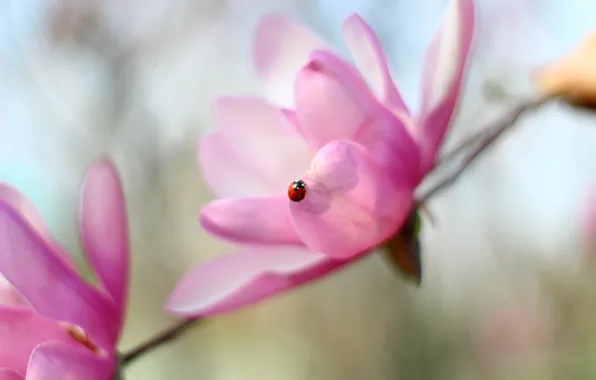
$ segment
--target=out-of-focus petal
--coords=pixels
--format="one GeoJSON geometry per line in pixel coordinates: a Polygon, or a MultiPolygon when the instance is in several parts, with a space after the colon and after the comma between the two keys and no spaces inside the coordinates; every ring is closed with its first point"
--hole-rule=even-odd
{"type": "Polygon", "coordinates": [[[70,337],[66,329],[58,324],[55,320],[45,318],[40,316],[32,310],[23,308],[0,307],[0,367],[9,367],[22,373],[25,373],[33,349],[41,343],[48,341],[59,341],[74,345],[75,341],[70,337]]]}
{"type": "Polygon", "coordinates": [[[270,15],[262,18],[257,28],[253,48],[253,61],[259,76],[265,87],[266,95],[270,101],[284,107],[293,108],[293,86],[296,75],[300,68],[307,63],[309,55],[313,50],[322,49],[329,49],[328,45],[318,37],[302,26],[295,23],[289,19],[278,15],[270,15]]]}
{"type": "Polygon", "coordinates": [[[302,245],[300,238],[296,235],[289,218],[288,198],[285,196],[258,198],[223,199],[214,201],[208,204],[201,210],[200,221],[204,229],[223,239],[236,243],[241,243],[274,245],[287,244],[302,245]]]}
{"type": "Polygon", "coordinates": [[[596,253],[596,190],[595,192],[596,186],[589,186],[587,189],[586,194],[581,197],[578,209],[578,222],[579,236],[583,258],[590,262],[594,261],[596,253]]]}
{"type": "Polygon", "coordinates": [[[0,305],[7,306],[20,306],[25,307],[29,305],[29,304],[19,291],[13,287],[1,274],[0,276],[0,305]]]}
{"type": "Polygon", "coordinates": [[[75,266],[73,259],[64,249],[59,243],[54,240],[49,229],[45,223],[41,215],[35,206],[17,189],[7,184],[0,183],[0,199],[11,205],[14,209],[18,210],[25,219],[37,232],[41,236],[51,245],[54,247],[55,251],[59,253],[60,257],[67,262],[73,269],[75,266]]]}
{"type": "Polygon", "coordinates": [[[349,50],[355,62],[356,66],[371,88],[383,104],[389,108],[408,112],[407,107],[404,102],[392,79],[386,58],[379,40],[374,32],[366,22],[358,14],[353,14],[344,21],[343,28],[343,35],[349,50]]]}
{"type": "Polygon", "coordinates": [[[262,248],[248,248],[231,255],[222,256],[202,263],[187,273],[168,299],[166,307],[170,312],[188,317],[208,316],[233,310],[256,302],[311,281],[315,280],[348,263],[348,261],[334,260],[324,255],[296,247],[266,247],[262,248]]]}
{"type": "Polygon", "coordinates": [[[383,107],[376,99],[361,77],[349,63],[329,52],[323,51],[317,51],[312,54],[309,62],[297,75],[295,86],[296,112],[301,127],[306,139],[311,147],[315,150],[334,140],[354,138],[383,107]]]}
{"type": "Polygon", "coordinates": [[[286,189],[289,183],[305,169],[312,158],[313,154],[290,119],[289,114],[258,98],[244,97],[223,97],[218,99],[215,105],[215,115],[217,127],[216,133],[202,139],[198,148],[199,162],[204,176],[213,191],[220,197],[239,197],[258,196],[278,194],[286,189]]]}
{"type": "Polygon", "coordinates": [[[237,156],[234,147],[229,145],[222,137],[219,133],[212,133],[200,138],[197,148],[197,158],[199,167],[202,175],[212,192],[216,195],[223,198],[232,197],[267,195],[273,195],[275,186],[267,182],[267,181],[261,173],[257,163],[245,162],[237,156]]]}
{"type": "Polygon", "coordinates": [[[291,219],[297,233],[307,247],[314,251],[321,252],[335,258],[346,259],[370,250],[396,232],[405,219],[412,205],[413,186],[402,179],[388,175],[386,170],[373,161],[370,154],[361,146],[349,141],[336,141],[327,145],[318,152],[313,161],[310,169],[302,178],[306,184],[306,197],[300,202],[290,202],[291,219]]]}
{"type": "Polygon", "coordinates": [[[81,234],[86,254],[103,285],[112,297],[122,318],[125,312],[128,290],[129,264],[129,243],[126,207],[124,192],[117,169],[111,161],[106,158],[95,163],[88,171],[82,190],[80,209],[80,222],[81,234]]]}
{"type": "Polygon", "coordinates": [[[14,369],[6,368],[0,368],[0,380],[25,380],[25,377],[18,372],[13,370],[14,369]]]}
{"type": "Polygon", "coordinates": [[[40,315],[78,325],[86,330],[93,341],[103,347],[112,345],[117,338],[119,317],[112,302],[102,293],[83,281],[74,270],[58,257],[51,247],[24,219],[21,215],[8,204],[0,200],[0,271],[12,285],[19,290],[40,315]]]}
{"type": "Polygon", "coordinates": [[[451,119],[460,91],[473,35],[474,23],[474,7],[473,0],[452,0],[446,19],[432,41],[427,54],[424,73],[420,117],[420,130],[417,135],[422,151],[423,163],[422,167],[423,171],[428,170],[433,165],[437,150],[441,143],[451,119]]]}
{"type": "Polygon", "coordinates": [[[305,140],[305,136],[296,113],[295,111],[289,109],[283,108],[281,108],[281,111],[285,116],[288,121],[302,137],[305,140]]]}
{"type": "Polygon", "coordinates": [[[91,351],[84,348],[73,347],[60,343],[51,342],[42,344],[34,350],[27,371],[27,380],[108,380],[112,378],[115,367],[114,359],[107,356],[100,356],[95,354],[91,351]]]}
{"type": "Polygon", "coordinates": [[[18,190],[8,184],[0,183],[0,199],[1,199],[10,204],[23,215],[23,216],[40,235],[48,239],[52,239],[51,234],[42,217],[34,205],[18,190]]]}

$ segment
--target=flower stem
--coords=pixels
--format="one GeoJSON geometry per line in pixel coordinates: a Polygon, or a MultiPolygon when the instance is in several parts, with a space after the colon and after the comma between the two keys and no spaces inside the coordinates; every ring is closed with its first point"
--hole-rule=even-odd
{"type": "Polygon", "coordinates": [[[156,335],[143,343],[125,353],[121,354],[121,365],[126,366],[136,359],[157,348],[176,339],[181,336],[190,328],[198,324],[203,320],[198,318],[196,319],[192,319],[181,321],[168,329],[156,335]]]}

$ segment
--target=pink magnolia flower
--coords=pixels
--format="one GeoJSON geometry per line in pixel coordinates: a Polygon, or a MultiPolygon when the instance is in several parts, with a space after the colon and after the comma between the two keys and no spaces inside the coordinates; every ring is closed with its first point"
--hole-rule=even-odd
{"type": "Polygon", "coordinates": [[[85,282],[64,250],[53,238],[33,205],[17,191],[5,185],[1,187],[0,206],[0,271],[27,302],[0,306],[0,379],[25,379],[29,380],[64,379],[111,380],[116,367],[116,346],[124,320],[128,289],[129,257],[127,221],[123,191],[117,171],[110,161],[102,160],[93,165],[87,175],[82,192],[80,208],[80,223],[82,242],[88,258],[102,286],[98,289],[85,282]]]}
{"type": "Polygon", "coordinates": [[[434,39],[427,56],[421,111],[417,118],[410,114],[392,80],[380,43],[371,28],[357,15],[350,16],[343,25],[344,36],[359,71],[308,31],[281,17],[264,18],[256,32],[255,65],[270,95],[287,109],[260,99],[241,97],[223,97],[215,103],[216,132],[199,140],[199,162],[207,182],[220,198],[202,208],[200,222],[205,229],[221,238],[244,246],[238,253],[205,262],[188,273],[171,296],[167,307],[171,312],[187,316],[209,315],[234,309],[318,278],[359,258],[397,232],[412,208],[414,189],[431,167],[452,115],[458,95],[472,35],[474,12],[472,0],[455,0],[451,6],[451,13],[434,39]]]}

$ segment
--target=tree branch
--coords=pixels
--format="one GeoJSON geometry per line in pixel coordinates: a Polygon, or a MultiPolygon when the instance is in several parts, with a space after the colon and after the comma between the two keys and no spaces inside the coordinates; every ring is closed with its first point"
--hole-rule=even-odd
{"type": "Polygon", "coordinates": [[[121,364],[123,367],[129,364],[136,359],[150,351],[159,347],[176,339],[182,335],[188,330],[203,320],[198,318],[194,319],[186,320],[179,322],[163,332],[154,336],[147,341],[141,344],[125,353],[121,354],[121,364]]]}
{"type": "Polygon", "coordinates": [[[438,165],[454,157],[466,149],[476,144],[474,148],[467,153],[453,173],[444,178],[418,198],[417,204],[423,204],[442,190],[452,185],[473,162],[508,130],[513,126],[520,117],[529,112],[538,109],[552,100],[552,98],[544,98],[539,100],[523,104],[517,107],[502,120],[487,128],[485,132],[473,136],[462,143],[453,151],[445,156],[438,165]]]}

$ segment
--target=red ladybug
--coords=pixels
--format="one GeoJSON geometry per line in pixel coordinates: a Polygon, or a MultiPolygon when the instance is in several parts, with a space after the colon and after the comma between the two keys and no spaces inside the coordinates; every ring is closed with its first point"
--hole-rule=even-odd
{"type": "Polygon", "coordinates": [[[299,202],[303,200],[305,198],[306,194],[306,185],[304,181],[300,180],[296,180],[291,183],[288,188],[288,196],[291,201],[295,202],[299,202]]]}

